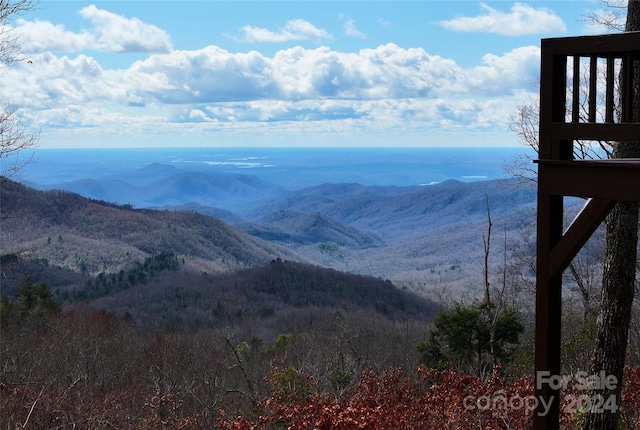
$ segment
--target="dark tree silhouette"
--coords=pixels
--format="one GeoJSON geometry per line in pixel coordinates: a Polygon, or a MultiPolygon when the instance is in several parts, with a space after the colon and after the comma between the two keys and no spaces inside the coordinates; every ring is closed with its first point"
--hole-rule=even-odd
{"type": "MultiPolygon", "coordinates": [[[[638,204],[634,202],[618,202],[607,219],[606,244],[600,310],[597,327],[596,345],[591,366],[592,375],[603,371],[606,375],[615,376],[617,384],[614,389],[605,388],[590,391],[589,398],[594,399],[602,397],[606,400],[615,395],[617,405],[620,405],[623,374],[625,363],[629,329],[634,294],[637,260],[638,232],[638,204]]],[[[603,413],[597,408],[587,415],[585,430],[602,430],[618,428],[619,412],[617,408],[603,413]]],[[[640,142],[618,142],[613,145],[613,158],[640,158],[640,142]]],[[[640,0],[629,0],[628,5],[625,31],[640,31],[640,0]]],[[[633,121],[638,123],[638,98],[640,91],[640,63],[635,59],[633,70],[633,121]]]]}

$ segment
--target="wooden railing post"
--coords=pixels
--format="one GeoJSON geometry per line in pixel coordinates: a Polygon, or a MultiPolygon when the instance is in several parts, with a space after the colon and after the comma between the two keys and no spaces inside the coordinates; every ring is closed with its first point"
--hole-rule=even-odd
{"type": "Polygon", "coordinates": [[[534,412],[533,430],[558,430],[560,426],[560,389],[562,384],[561,345],[562,273],[585,242],[606,216],[617,201],[640,201],[640,159],[573,161],[574,141],[600,141],[637,142],[640,132],[640,123],[632,121],[632,109],[640,109],[640,104],[632,100],[631,86],[632,79],[631,64],[640,57],[640,32],[612,35],[549,39],[542,40],[541,59],[539,142],[536,289],[535,392],[537,408],[534,412]],[[576,196],[590,199],[584,209],[563,234],[563,196],[576,196]],[[599,64],[606,64],[604,98],[597,97],[599,64]],[[586,116],[581,119],[578,90],[588,88],[586,116]],[[614,98],[616,75],[622,89],[619,107],[622,115],[618,118],[614,98]],[[583,86],[581,71],[581,59],[589,59],[589,81],[583,86]],[[568,57],[572,58],[573,78],[571,83],[567,79],[568,57]],[[598,122],[597,109],[603,109],[603,122],[598,122]],[[573,92],[571,100],[567,100],[567,84],[573,92]],[[571,109],[567,112],[567,102],[571,102],[571,109]]]}

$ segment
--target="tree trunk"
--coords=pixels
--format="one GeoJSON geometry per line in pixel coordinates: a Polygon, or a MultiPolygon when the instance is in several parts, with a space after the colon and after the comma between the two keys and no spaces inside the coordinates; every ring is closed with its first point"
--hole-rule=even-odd
{"type": "Polygon", "coordinates": [[[634,292],[635,270],[637,255],[638,207],[636,203],[620,202],[614,208],[608,218],[601,304],[597,328],[596,345],[590,375],[602,375],[615,377],[614,383],[606,387],[600,387],[589,392],[592,409],[588,415],[585,430],[617,430],[618,414],[617,408],[620,404],[620,392],[625,362],[628,333],[634,292]],[[605,405],[611,406],[604,409],[605,405]]]}
{"type": "MultiPolygon", "coordinates": [[[[631,202],[618,202],[607,219],[606,238],[601,302],[597,328],[596,344],[591,367],[591,375],[603,375],[615,383],[590,389],[591,410],[587,412],[585,430],[617,430],[620,418],[618,412],[627,345],[635,283],[635,272],[637,261],[638,231],[638,204],[631,202]]],[[[625,31],[640,31],[640,0],[629,0],[625,31]]],[[[613,158],[640,158],[640,142],[623,142],[615,145],[613,158]]],[[[634,106],[637,107],[640,83],[638,79],[638,64],[634,64],[633,92],[634,106]]],[[[638,122],[638,111],[635,107],[633,121],[638,122]]]]}

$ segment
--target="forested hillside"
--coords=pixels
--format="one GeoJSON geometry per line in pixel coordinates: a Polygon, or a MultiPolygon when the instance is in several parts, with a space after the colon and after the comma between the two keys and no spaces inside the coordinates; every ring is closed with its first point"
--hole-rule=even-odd
{"type": "Polygon", "coordinates": [[[271,366],[289,366],[295,377],[297,365],[312,370],[319,384],[337,395],[355,386],[362,372],[393,367],[413,368],[417,359],[416,346],[438,305],[410,291],[400,289],[388,280],[346,273],[288,259],[298,257],[289,250],[254,237],[209,216],[187,212],[143,210],[87,199],[65,191],[37,191],[7,180],[2,187],[2,299],[0,303],[0,327],[3,353],[0,391],[3,401],[2,426],[28,422],[34,427],[77,426],[132,428],[213,428],[221,425],[227,410],[233,414],[252,410],[270,390],[265,378],[271,366]]]}
{"type": "MultiPolygon", "coordinates": [[[[143,282],[132,282],[123,288],[117,286],[118,275],[102,280],[94,279],[86,290],[70,291],[60,297],[75,301],[85,298],[81,292],[102,291],[90,298],[95,306],[107,309],[118,315],[126,315],[142,327],[155,327],[200,329],[213,326],[242,324],[255,325],[254,330],[263,338],[274,338],[278,333],[299,330],[314,320],[320,320],[335,312],[347,312],[351,314],[394,320],[410,320],[429,321],[438,309],[436,304],[413,293],[400,290],[389,281],[358,275],[348,274],[316,266],[277,259],[264,266],[221,274],[201,274],[178,269],[171,270],[143,282]]],[[[125,272],[125,282],[130,273],[125,272]]]]}
{"type": "MultiPolygon", "coordinates": [[[[254,237],[210,216],[188,212],[142,210],[88,199],[66,191],[37,191],[9,180],[3,186],[3,271],[5,279],[4,295],[10,297],[18,295],[17,287],[25,276],[49,285],[58,299],[65,303],[87,301],[120,315],[126,314],[144,326],[172,325],[201,327],[229,320],[270,318],[274,327],[284,324],[290,328],[301,315],[311,312],[341,310],[377,314],[386,318],[407,317],[425,319],[433,314],[436,305],[411,293],[398,290],[391,282],[294,262],[305,260],[285,248],[254,237]]],[[[326,223],[326,217],[318,216],[301,222],[298,228],[293,227],[288,234],[308,235],[314,244],[326,223]],[[318,231],[309,228],[313,223],[318,231]]],[[[358,239],[381,243],[374,235],[360,235],[345,227],[343,235],[355,244],[358,239]]]]}
{"type": "Polygon", "coordinates": [[[38,259],[51,265],[89,274],[118,271],[129,263],[165,252],[188,256],[194,265],[204,270],[219,271],[263,264],[275,258],[297,259],[294,253],[282,247],[264,241],[242,232],[213,217],[186,211],[175,211],[135,210],[131,207],[87,199],[76,194],[64,191],[37,191],[17,183],[9,181],[2,186],[2,205],[3,227],[2,248],[4,254],[15,254],[28,255],[31,260],[38,259]]]}
{"type": "Polygon", "coordinates": [[[284,197],[265,204],[258,205],[253,211],[253,216],[262,216],[278,210],[287,210],[305,213],[320,213],[363,230],[376,232],[386,240],[395,241],[403,241],[410,237],[442,227],[476,222],[486,220],[488,202],[495,217],[535,207],[535,187],[531,184],[521,184],[514,180],[497,180],[466,183],[451,180],[438,184],[420,187],[367,187],[355,184],[326,184],[293,192],[284,197]]]}
{"type": "MultiPolygon", "coordinates": [[[[491,255],[492,266],[498,265],[505,247],[513,248],[518,241],[529,241],[535,216],[535,186],[531,183],[520,183],[513,179],[464,182],[452,180],[426,186],[395,186],[363,185],[355,183],[328,183],[290,190],[249,174],[226,173],[222,170],[187,165],[180,168],[170,165],[155,163],[114,177],[92,178],[90,182],[74,181],[58,185],[80,192],[93,199],[103,199],[161,210],[166,218],[174,211],[205,215],[224,220],[240,230],[275,245],[279,252],[289,252],[282,257],[289,260],[303,260],[340,270],[384,278],[428,294],[432,291],[447,289],[453,297],[466,292],[477,294],[483,256],[482,237],[486,230],[489,210],[497,229],[508,239],[506,244],[494,245],[491,255]]],[[[165,231],[154,230],[154,240],[169,240],[165,231]]],[[[212,271],[211,263],[192,261],[201,265],[203,270],[212,271]]],[[[210,260],[209,251],[191,252],[210,260]]],[[[276,253],[262,262],[281,255],[276,253]]],[[[289,178],[289,186],[296,180],[289,178]]]]}
{"type": "Polygon", "coordinates": [[[377,247],[381,246],[385,243],[378,235],[372,232],[363,231],[323,214],[317,213],[303,213],[283,209],[268,214],[251,222],[235,222],[235,226],[255,236],[271,241],[296,244],[332,244],[354,249],[377,247]]]}

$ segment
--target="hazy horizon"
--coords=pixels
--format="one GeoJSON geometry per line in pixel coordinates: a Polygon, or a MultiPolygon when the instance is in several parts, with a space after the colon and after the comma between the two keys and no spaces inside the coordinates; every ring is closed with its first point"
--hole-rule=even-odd
{"type": "Polygon", "coordinates": [[[17,179],[29,183],[49,186],[84,180],[119,180],[155,163],[171,167],[176,173],[194,171],[214,174],[238,174],[254,176],[263,180],[290,188],[299,188],[326,183],[358,183],[364,185],[426,185],[453,179],[465,182],[486,179],[495,179],[509,176],[504,169],[514,158],[526,153],[528,149],[521,147],[500,148],[496,147],[475,148],[426,147],[418,148],[396,147],[372,148],[351,147],[333,148],[305,147],[291,148],[265,147],[245,148],[231,147],[193,148],[125,148],[43,149],[35,151],[34,157],[17,179]]]}

